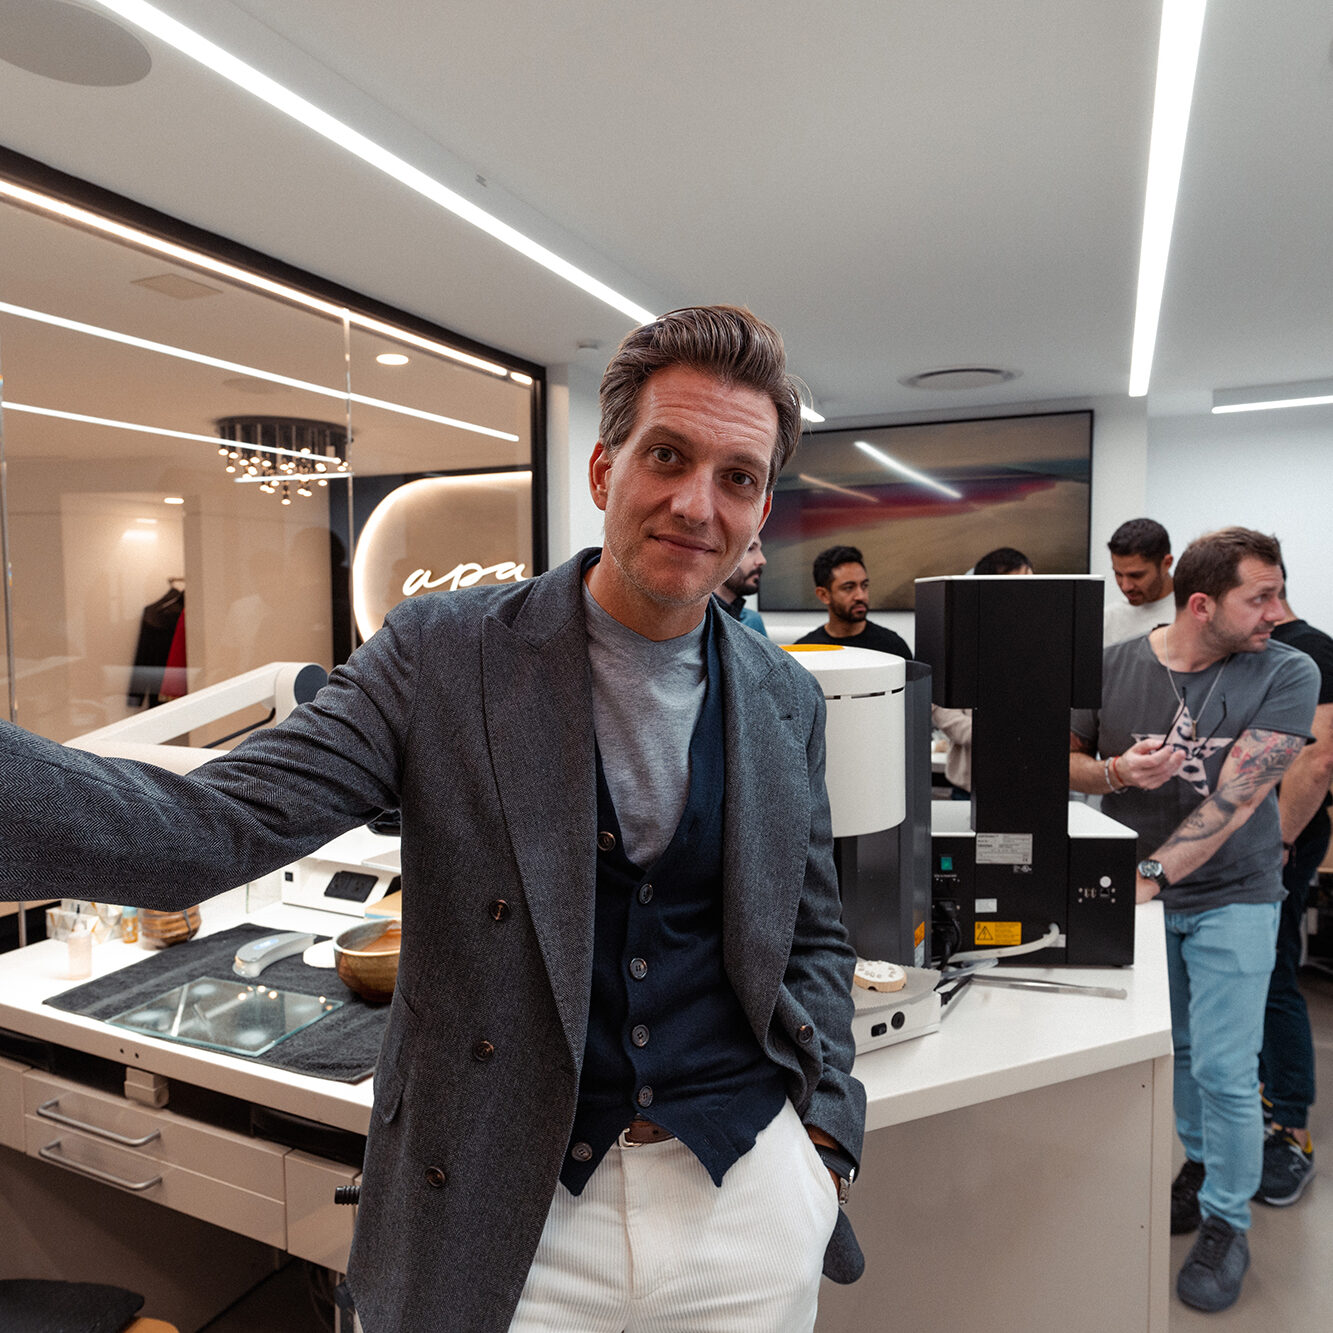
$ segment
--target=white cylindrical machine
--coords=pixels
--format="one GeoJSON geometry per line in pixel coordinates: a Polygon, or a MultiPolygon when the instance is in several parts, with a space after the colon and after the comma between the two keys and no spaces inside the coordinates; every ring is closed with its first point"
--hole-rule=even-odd
{"type": "Polygon", "coordinates": [[[826,778],[834,838],[855,837],[895,827],[905,818],[905,743],[904,698],[907,666],[900,657],[855,647],[799,644],[786,649],[817,678],[827,704],[826,740],[827,744],[826,778]]]}

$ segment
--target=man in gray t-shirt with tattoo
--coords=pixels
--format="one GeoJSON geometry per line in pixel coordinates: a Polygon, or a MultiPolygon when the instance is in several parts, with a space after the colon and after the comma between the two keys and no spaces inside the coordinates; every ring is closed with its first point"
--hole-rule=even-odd
{"type": "Polygon", "coordinates": [[[1070,785],[1080,793],[1117,793],[1103,808],[1139,832],[1138,901],[1162,896],[1173,1028],[1175,1117],[1187,1159],[1172,1188],[1172,1232],[1200,1231],[1176,1283],[1182,1301],[1206,1311],[1224,1310],[1237,1299],[1248,1263],[1249,1201],[1260,1184],[1263,1134],[1257,1070],[1281,899],[1282,843],[1274,785],[1310,739],[1320,677],[1310,658],[1269,637],[1284,615],[1280,548],[1276,539],[1244,528],[1229,528],[1198,538],[1176,566],[1174,622],[1105,650],[1101,709],[1075,711],[1071,725],[1070,785]]]}

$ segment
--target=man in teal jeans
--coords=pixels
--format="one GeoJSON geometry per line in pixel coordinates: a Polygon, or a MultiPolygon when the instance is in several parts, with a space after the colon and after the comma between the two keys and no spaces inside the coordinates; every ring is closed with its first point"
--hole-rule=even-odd
{"type": "Polygon", "coordinates": [[[1138,901],[1163,898],[1173,1031],[1175,1118],[1187,1159],[1172,1188],[1172,1232],[1199,1231],[1176,1282],[1182,1301],[1205,1312],[1225,1309],[1237,1300],[1249,1261],[1250,1200],[1261,1181],[1263,1127],[1258,1092],[1258,1060],[1282,897],[1282,837],[1274,785],[1309,741],[1318,691],[1318,670],[1306,655],[1271,639],[1273,627],[1285,618],[1280,546],[1275,538],[1243,528],[1229,528],[1200,537],[1187,548],[1176,569],[1174,622],[1104,650],[1102,708],[1075,711],[1071,725],[1071,784],[1076,791],[1105,795],[1104,810],[1139,833],[1138,901]]]}

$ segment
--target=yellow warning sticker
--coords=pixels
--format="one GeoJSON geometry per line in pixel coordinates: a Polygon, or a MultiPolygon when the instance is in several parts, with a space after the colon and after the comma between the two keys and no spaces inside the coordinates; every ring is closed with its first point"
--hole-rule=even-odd
{"type": "Polygon", "coordinates": [[[924,921],[917,924],[914,934],[914,942],[917,947],[921,946],[924,941],[925,935],[925,924],[924,921]]]}
{"type": "Polygon", "coordinates": [[[975,922],[974,931],[974,944],[983,947],[1006,947],[1021,944],[1021,922],[996,922],[975,922]]]}

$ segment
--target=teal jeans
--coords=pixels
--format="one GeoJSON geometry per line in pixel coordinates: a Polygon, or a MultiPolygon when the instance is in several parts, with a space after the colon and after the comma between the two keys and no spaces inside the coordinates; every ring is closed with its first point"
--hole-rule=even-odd
{"type": "Polygon", "coordinates": [[[1263,1037],[1265,1006],[1274,961],[1280,903],[1230,905],[1198,913],[1164,913],[1174,1052],[1174,1108],[1177,1132],[1190,1159],[1204,1162],[1207,1174],[1198,1198],[1203,1215],[1220,1218],[1241,1232],[1250,1228],[1250,1200],[1259,1186],[1262,1170],[1263,1128],[1258,1079],[1258,1060],[1263,1037]]]}

